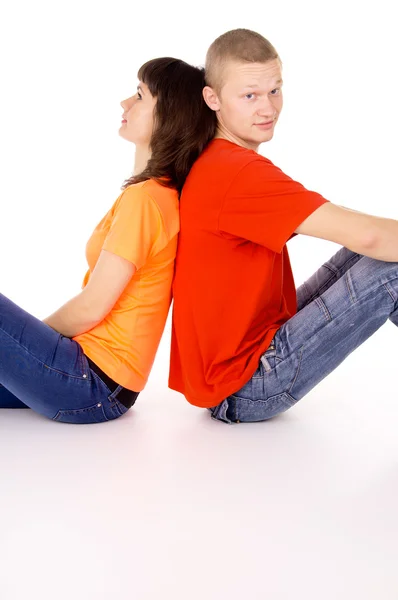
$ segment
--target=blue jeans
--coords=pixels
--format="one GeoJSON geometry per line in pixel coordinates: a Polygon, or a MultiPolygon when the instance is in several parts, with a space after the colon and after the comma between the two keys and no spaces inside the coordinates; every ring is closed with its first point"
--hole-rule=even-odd
{"type": "Polygon", "coordinates": [[[214,419],[228,423],[251,422],[266,420],[292,407],[329,374],[352,352],[381,327],[389,319],[398,327],[398,263],[380,261],[354,253],[343,247],[297,290],[297,313],[279,328],[266,352],[262,355],[257,369],[250,380],[238,391],[210,410],[214,419]]]}
{"type": "Polygon", "coordinates": [[[44,416],[57,421],[77,424],[102,422],[116,419],[129,410],[117,400],[117,395],[123,389],[121,385],[112,392],[94,371],[90,369],[87,359],[80,344],[60,334],[44,323],[28,313],[0,293],[0,408],[30,408],[44,416]]]}

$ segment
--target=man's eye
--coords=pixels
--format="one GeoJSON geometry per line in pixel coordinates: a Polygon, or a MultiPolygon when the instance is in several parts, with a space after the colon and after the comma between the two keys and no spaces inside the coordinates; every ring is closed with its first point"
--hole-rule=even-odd
{"type": "Polygon", "coordinates": [[[245,97],[250,100],[251,99],[254,97],[254,94],[252,93],[248,94],[246,94],[245,97]]]}
{"type": "Polygon", "coordinates": [[[277,88],[271,91],[272,96],[273,95],[277,95],[280,91],[280,88],[277,88]]]}

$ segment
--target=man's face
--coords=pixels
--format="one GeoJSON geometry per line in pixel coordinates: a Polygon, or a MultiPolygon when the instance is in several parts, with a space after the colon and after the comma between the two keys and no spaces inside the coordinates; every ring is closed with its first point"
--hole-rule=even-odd
{"type": "Polygon", "coordinates": [[[229,62],[226,67],[223,78],[224,84],[219,95],[210,88],[204,88],[204,97],[209,106],[217,112],[218,122],[218,137],[223,137],[240,145],[255,150],[262,143],[272,139],[275,125],[283,106],[281,64],[278,58],[265,63],[229,62]]]}

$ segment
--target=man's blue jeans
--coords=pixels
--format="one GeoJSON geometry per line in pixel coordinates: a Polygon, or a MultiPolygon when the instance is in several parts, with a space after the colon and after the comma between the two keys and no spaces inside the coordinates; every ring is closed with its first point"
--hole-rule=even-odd
{"type": "Polygon", "coordinates": [[[262,355],[258,368],[249,381],[238,391],[210,410],[214,419],[230,423],[262,421],[270,418],[290,408],[336,368],[352,352],[374,333],[389,319],[398,327],[398,263],[380,261],[354,253],[343,247],[297,290],[297,313],[279,328],[266,352],[262,355]]]}
{"type": "Polygon", "coordinates": [[[116,419],[129,410],[117,400],[117,396],[122,387],[121,385],[112,392],[95,372],[91,370],[82,348],[77,342],[60,334],[0,294],[0,408],[32,408],[37,412],[53,420],[71,423],[95,423],[116,419]]]}

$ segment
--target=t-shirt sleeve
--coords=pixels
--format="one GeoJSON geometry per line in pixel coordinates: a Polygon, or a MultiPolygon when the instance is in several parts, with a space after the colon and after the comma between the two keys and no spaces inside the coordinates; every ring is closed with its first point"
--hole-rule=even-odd
{"type": "Polygon", "coordinates": [[[245,239],[266,247],[277,253],[281,253],[285,244],[294,234],[295,229],[313,212],[323,204],[329,201],[319,194],[308,190],[302,185],[285,174],[268,159],[263,158],[253,161],[248,164],[238,173],[225,197],[219,216],[219,231],[245,239]]]}
{"type": "Polygon", "coordinates": [[[168,244],[169,240],[163,224],[162,216],[159,208],[155,201],[142,189],[133,186],[126,189],[121,195],[115,205],[115,209],[110,228],[103,245],[103,249],[125,258],[134,264],[138,270],[151,258],[160,252],[168,244]]]}

